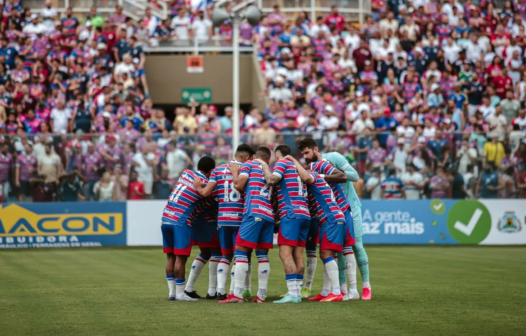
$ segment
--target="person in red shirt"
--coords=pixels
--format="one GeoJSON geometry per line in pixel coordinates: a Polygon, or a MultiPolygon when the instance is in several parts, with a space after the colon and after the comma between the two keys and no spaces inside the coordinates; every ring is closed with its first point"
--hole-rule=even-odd
{"type": "Polygon", "coordinates": [[[136,171],[132,171],[131,173],[129,186],[128,193],[128,199],[133,200],[143,200],[147,195],[145,192],[143,183],[138,181],[138,174],[136,171]]]}
{"type": "Polygon", "coordinates": [[[329,27],[332,23],[336,29],[340,32],[342,32],[344,24],[345,24],[345,18],[339,13],[338,8],[335,4],[331,8],[331,12],[326,18],[324,23],[329,27]]]}
{"type": "Polygon", "coordinates": [[[495,87],[496,94],[502,99],[506,99],[506,92],[508,89],[513,90],[513,81],[508,75],[508,68],[504,68],[500,70],[500,74],[495,77],[491,80],[492,85],[495,87]]]}

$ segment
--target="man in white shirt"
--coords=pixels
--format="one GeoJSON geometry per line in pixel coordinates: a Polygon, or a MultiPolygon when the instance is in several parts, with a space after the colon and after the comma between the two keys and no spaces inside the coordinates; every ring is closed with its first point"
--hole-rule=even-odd
{"type": "Polygon", "coordinates": [[[487,117],[486,120],[489,126],[490,131],[498,135],[498,141],[504,141],[505,135],[507,128],[507,122],[506,118],[502,113],[502,109],[500,105],[495,106],[495,112],[487,117]]]}
{"type": "Polygon", "coordinates": [[[156,144],[150,145],[148,144],[143,147],[142,151],[135,154],[133,158],[133,163],[132,163],[135,168],[135,170],[138,174],[138,180],[144,184],[144,189],[146,194],[151,195],[152,191],[153,183],[153,167],[155,164],[155,153],[154,155],[155,148],[152,147],[156,144]]]}
{"type": "Polygon", "coordinates": [[[471,32],[470,36],[470,40],[467,44],[466,49],[466,57],[470,62],[474,63],[479,60],[481,60],[481,54],[483,50],[482,49],[478,43],[478,38],[476,34],[471,32]]]}
{"type": "MultiPolygon", "coordinates": [[[[127,53],[123,55],[123,62],[118,63],[115,67],[114,72],[114,73],[117,77],[125,73],[127,74],[130,79],[131,75],[135,68],[133,64],[131,55],[127,53]]],[[[119,82],[118,79],[117,82],[119,82]]]]}
{"type": "Polygon", "coordinates": [[[456,44],[454,42],[453,38],[449,35],[446,40],[446,43],[443,48],[445,57],[451,64],[455,63],[458,59],[458,55],[459,53],[462,49],[456,44]]]}
{"type": "Polygon", "coordinates": [[[24,34],[34,40],[37,36],[38,33],[44,33],[46,32],[46,28],[43,24],[39,22],[39,18],[38,14],[32,14],[31,17],[31,22],[25,26],[23,30],[24,34]]]}
{"type": "Polygon", "coordinates": [[[386,32],[387,30],[396,31],[397,31],[399,26],[399,22],[398,21],[394,19],[394,12],[390,11],[389,11],[386,18],[379,21],[379,28],[382,33],[386,32]]]}
{"type": "Polygon", "coordinates": [[[416,172],[414,167],[412,164],[408,164],[406,172],[401,175],[401,179],[404,185],[406,198],[408,200],[416,200],[420,199],[420,191],[424,186],[424,181],[423,177],[420,173],[416,172]]]}
{"type": "Polygon", "coordinates": [[[41,11],[41,15],[43,19],[43,23],[47,31],[50,32],[55,30],[55,20],[57,19],[58,15],[58,14],[55,8],[52,8],[51,2],[50,0],[46,0],[45,5],[45,6],[41,11]]]}
{"type": "Polygon", "coordinates": [[[402,138],[397,139],[397,146],[393,149],[388,158],[393,167],[396,169],[397,175],[399,177],[405,172],[406,168],[406,164],[408,157],[408,155],[404,148],[405,144],[405,140],[402,138]]]}
{"type": "Polygon", "coordinates": [[[399,137],[403,137],[405,141],[405,149],[409,148],[412,142],[412,140],[415,134],[415,130],[411,125],[410,127],[410,122],[409,117],[404,117],[402,121],[402,125],[399,125],[396,130],[399,137]]]}
{"type": "Polygon", "coordinates": [[[51,128],[54,133],[67,133],[68,129],[69,120],[71,119],[71,112],[69,108],[65,107],[64,99],[60,98],[57,102],[57,106],[51,110],[50,119],[51,117],[51,128]]]}
{"type": "Polygon", "coordinates": [[[362,110],[359,118],[355,120],[352,126],[351,130],[351,134],[355,134],[356,135],[361,134],[364,130],[366,128],[370,128],[368,129],[374,130],[375,126],[373,121],[372,120],[369,116],[369,111],[367,110],[362,110]]]}
{"type": "Polygon", "coordinates": [[[287,102],[292,99],[293,95],[292,91],[290,89],[283,86],[284,82],[284,78],[282,76],[278,76],[275,81],[276,86],[270,91],[269,98],[276,101],[280,101],[287,102]]]}
{"type": "Polygon", "coordinates": [[[170,26],[175,30],[176,38],[182,40],[188,40],[189,38],[189,33],[191,25],[191,21],[189,17],[187,16],[186,15],[186,10],[184,6],[182,6],[179,11],[179,15],[172,18],[170,26]]]}
{"type": "Polygon", "coordinates": [[[203,41],[208,40],[212,35],[212,22],[208,19],[204,18],[204,13],[203,11],[199,11],[197,17],[196,17],[191,25],[192,30],[194,35],[194,38],[203,41]]]}
{"type": "Polygon", "coordinates": [[[323,19],[323,17],[319,16],[318,16],[316,21],[317,22],[312,25],[309,33],[310,37],[314,38],[318,38],[318,32],[322,31],[327,36],[329,36],[330,32],[330,30],[328,26],[324,24],[323,19]]]}
{"type": "Polygon", "coordinates": [[[169,173],[168,178],[172,179],[177,180],[182,172],[191,164],[191,161],[187,154],[182,149],[178,148],[176,141],[172,141],[167,144],[166,167],[169,173]]]}
{"type": "Polygon", "coordinates": [[[380,168],[375,168],[372,175],[367,181],[365,185],[366,190],[371,193],[371,200],[381,200],[381,191],[380,184],[382,179],[380,168]]]}
{"type": "Polygon", "coordinates": [[[488,116],[495,114],[495,108],[491,105],[491,101],[489,97],[487,96],[483,96],[482,103],[483,101],[483,104],[479,106],[478,110],[476,111],[482,113],[484,121],[485,120],[489,117],[488,116]]]}

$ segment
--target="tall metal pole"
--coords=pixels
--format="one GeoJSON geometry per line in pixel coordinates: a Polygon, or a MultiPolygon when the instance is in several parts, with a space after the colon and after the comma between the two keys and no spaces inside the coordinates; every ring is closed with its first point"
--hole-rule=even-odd
{"type": "Polygon", "coordinates": [[[238,17],[233,17],[233,37],[232,41],[233,47],[233,114],[232,119],[233,137],[232,139],[233,153],[240,144],[240,117],[239,94],[239,24],[240,22],[238,17]]]}

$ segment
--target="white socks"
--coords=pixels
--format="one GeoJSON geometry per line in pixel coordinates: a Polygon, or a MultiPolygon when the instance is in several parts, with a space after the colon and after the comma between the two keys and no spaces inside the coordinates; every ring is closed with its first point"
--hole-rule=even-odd
{"type": "Polygon", "coordinates": [[[176,288],[174,275],[166,275],[167,282],[169,290],[169,297],[175,297],[176,292],[175,288],[176,288]]]}
{"type": "Polygon", "coordinates": [[[363,288],[367,288],[371,289],[370,282],[363,282],[363,288]]]}
{"type": "Polygon", "coordinates": [[[324,267],[323,276],[323,282],[321,295],[324,296],[328,296],[330,293],[331,287],[331,283],[326,270],[324,267]]]}
{"type": "Polygon", "coordinates": [[[347,253],[344,251],[345,258],[346,262],[346,268],[347,278],[349,282],[351,291],[356,291],[357,289],[357,285],[356,272],[357,264],[353,252],[347,253]]]}
{"type": "Polygon", "coordinates": [[[211,297],[212,296],[216,295],[217,283],[217,274],[218,266],[222,256],[213,254],[212,255],[209,261],[209,284],[208,293],[211,297]]]}
{"type": "Polygon", "coordinates": [[[252,269],[251,262],[249,262],[248,267],[248,272],[246,277],[245,280],[244,290],[249,291],[250,293],[251,289],[251,279],[252,269]]]}
{"type": "Polygon", "coordinates": [[[297,297],[297,289],[296,278],[296,274],[287,274],[286,277],[286,281],[288,292],[289,295],[293,297],[297,297]]]}
{"type": "Polygon", "coordinates": [[[242,251],[235,251],[235,258],[236,266],[234,277],[235,285],[234,290],[234,294],[239,297],[242,297],[242,293],[244,288],[245,283],[245,279],[247,275],[249,266],[248,261],[247,253],[242,251]]]}
{"type": "Polygon", "coordinates": [[[332,294],[339,295],[341,294],[340,286],[339,281],[339,271],[338,266],[336,262],[333,257],[330,257],[323,260],[326,271],[328,276],[331,283],[331,290],[332,294]]]}
{"type": "Polygon", "coordinates": [[[234,293],[235,281],[235,271],[236,265],[234,260],[234,263],[232,267],[230,276],[231,280],[229,293],[234,293]]]}
{"type": "Polygon", "coordinates": [[[199,254],[195,259],[193,263],[192,262],[192,267],[189,276],[188,282],[185,290],[189,292],[191,292],[194,290],[194,286],[197,279],[200,275],[203,268],[207,261],[208,260],[204,258],[199,254]]]}
{"type": "Polygon", "coordinates": [[[256,251],[255,253],[258,260],[258,294],[256,294],[262,298],[265,298],[267,293],[267,289],[270,272],[270,265],[268,259],[268,252],[256,251]]]}
{"type": "Polygon", "coordinates": [[[231,263],[230,259],[229,259],[225,257],[221,257],[220,261],[217,268],[217,292],[220,294],[226,294],[226,283],[228,278],[230,267],[230,263],[231,263]]]}
{"type": "Polygon", "coordinates": [[[308,290],[312,289],[312,285],[317,264],[317,260],[316,251],[315,249],[313,250],[307,250],[307,260],[306,273],[305,284],[305,288],[310,289],[308,290]]]}
{"type": "Polygon", "coordinates": [[[184,295],[185,287],[185,278],[181,278],[183,279],[175,279],[176,290],[176,294],[177,296],[184,295]]]}

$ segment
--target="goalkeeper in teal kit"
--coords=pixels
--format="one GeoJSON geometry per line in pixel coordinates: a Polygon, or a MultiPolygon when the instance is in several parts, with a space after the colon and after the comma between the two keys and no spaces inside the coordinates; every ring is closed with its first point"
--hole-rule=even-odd
{"type": "MultiPolygon", "coordinates": [[[[369,267],[368,258],[363,245],[362,235],[363,236],[362,222],[361,203],[352,183],[358,181],[359,177],[357,172],[347,161],[344,156],[336,152],[324,153],[320,153],[317,143],[312,138],[306,138],[299,143],[299,148],[303,157],[309,163],[324,160],[329,161],[332,165],[345,173],[348,181],[342,185],[352,211],[355,243],[352,247],[353,252],[356,258],[347,258],[348,262],[341,254],[338,259],[338,263],[340,270],[340,283],[344,292],[347,292],[347,288],[345,276],[349,277],[350,289],[348,296],[349,299],[359,299],[359,296],[356,285],[356,263],[361,273],[363,284],[362,300],[371,300],[371,288],[369,280],[369,267]]],[[[310,270],[313,274],[314,270],[310,270]]]]}

